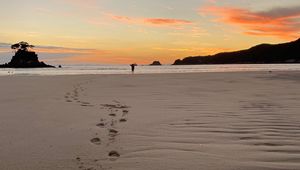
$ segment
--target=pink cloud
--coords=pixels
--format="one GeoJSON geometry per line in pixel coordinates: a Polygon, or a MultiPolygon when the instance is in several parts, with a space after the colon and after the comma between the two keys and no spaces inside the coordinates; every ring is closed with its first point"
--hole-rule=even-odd
{"type": "Polygon", "coordinates": [[[214,15],[220,18],[216,21],[228,24],[240,26],[244,31],[244,33],[249,35],[268,36],[274,36],[286,39],[297,38],[300,32],[300,7],[280,8],[274,8],[274,9],[262,12],[253,12],[249,10],[245,9],[236,8],[228,7],[223,7],[209,6],[211,7],[206,7],[199,10],[200,14],[206,13],[214,15]]]}
{"type": "Polygon", "coordinates": [[[183,25],[192,24],[192,22],[187,20],[175,19],[159,18],[146,18],[145,20],[144,18],[144,22],[151,24],[158,25],[183,25]]]}
{"type": "Polygon", "coordinates": [[[125,23],[138,23],[139,21],[140,20],[132,18],[125,16],[121,16],[109,14],[110,17],[114,20],[125,23]]]}
{"type": "Polygon", "coordinates": [[[153,26],[165,26],[169,27],[178,28],[181,26],[183,26],[193,24],[193,22],[191,21],[181,19],[165,18],[139,18],[124,16],[117,15],[111,14],[105,14],[108,16],[112,19],[116,21],[128,24],[148,25],[153,26]]]}

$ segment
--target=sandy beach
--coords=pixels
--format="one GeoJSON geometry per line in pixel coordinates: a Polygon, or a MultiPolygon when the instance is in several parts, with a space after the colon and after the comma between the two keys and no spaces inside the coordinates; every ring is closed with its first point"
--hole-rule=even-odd
{"type": "Polygon", "coordinates": [[[0,76],[0,170],[6,170],[147,170],[281,170],[300,170],[300,92],[299,88],[300,72],[241,72],[239,73],[212,73],[121,75],[42,76],[0,76]]]}

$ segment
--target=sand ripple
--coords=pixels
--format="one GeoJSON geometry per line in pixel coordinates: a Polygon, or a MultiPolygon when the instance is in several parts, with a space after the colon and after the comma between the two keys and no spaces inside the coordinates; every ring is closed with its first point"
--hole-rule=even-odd
{"type": "Polygon", "coordinates": [[[166,123],[142,133],[131,133],[131,137],[137,140],[150,142],[151,146],[141,146],[128,150],[127,157],[139,157],[152,158],[161,155],[169,154],[182,155],[186,153],[195,157],[211,157],[231,161],[237,161],[254,165],[252,166],[261,165],[258,167],[288,169],[296,169],[300,167],[300,125],[298,119],[293,119],[295,112],[291,111],[289,107],[275,103],[263,101],[241,101],[236,111],[207,111],[201,111],[195,112],[199,106],[176,106],[171,109],[182,109],[185,107],[189,107],[189,111],[186,111],[190,117],[185,119],[166,123]],[[227,155],[231,153],[235,154],[227,155]]]}

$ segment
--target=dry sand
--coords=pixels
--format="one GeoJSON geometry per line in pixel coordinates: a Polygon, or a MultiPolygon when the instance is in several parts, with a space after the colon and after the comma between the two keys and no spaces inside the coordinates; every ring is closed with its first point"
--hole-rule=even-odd
{"type": "Polygon", "coordinates": [[[215,73],[136,75],[97,75],[75,76],[12,76],[0,77],[0,170],[97,170],[111,169],[116,170],[248,170],[287,169],[300,170],[300,72],[254,72],[252,73],[215,73]]]}

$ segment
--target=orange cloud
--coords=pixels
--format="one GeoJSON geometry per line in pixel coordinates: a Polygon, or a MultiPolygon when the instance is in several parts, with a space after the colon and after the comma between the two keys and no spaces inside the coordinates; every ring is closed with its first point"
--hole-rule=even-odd
{"type": "Polygon", "coordinates": [[[286,39],[290,39],[297,38],[300,32],[300,7],[282,8],[275,8],[271,10],[262,12],[253,12],[246,9],[233,8],[229,7],[223,7],[209,6],[211,7],[206,7],[199,10],[200,14],[208,13],[219,17],[218,21],[223,23],[236,25],[241,27],[244,29],[244,33],[249,35],[268,36],[274,36],[286,39]]]}
{"type": "Polygon", "coordinates": [[[87,63],[96,62],[96,63],[101,61],[105,62],[108,58],[109,59],[108,55],[111,55],[111,51],[106,50],[90,49],[80,49],[74,48],[56,47],[48,46],[50,47],[44,46],[37,46],[34,50],[40,56],[42,56],[45,61],[49,61],[61,63],[67,62],[74,63],[83,62],[87,63]]]}
{"type": "Polygon", "coordinates": [[[131,56],[124,56],[116,54],[116,52],[112,53],[113,52],[108,50],[90,49],[82,49],[72,48],[44,46],[39,46],[33,50],[35,51],[42,56],[48,56],[43,58],[45,59],[43,60],[59,63],[93,63],[110,64],[108,63],[119,64],[130,63],[134,61],[141,61],[131,56]],[[54,56],[58,55],[58,57],[54,56]]]}
{"type": "Polygon", "coordinates": [[[111,18],[117,21],[128,23],[133,23],[139,20],[136,19],[133,19],[129,17],[125,16],[111,15],[109,15],[111,18]]]}
{"type": "Polygon", "coordinates": [[[72,48],[56,47],[38,47],[33,50],[37,52],[37,53],[41,53],[56,54],[87,54],[92,54],[97,53],[106,54],[110,52],[104,50],[88,49],[80,49],[72,48]]]}
{"type": "Polygon", "coordinates": [[[147,18],[143,20],[145,21],[144,22],[151,24],[158,25],[181,25],[192,24],[192,22],[187,20],[175,19],[158,18],[147,18]]]}
{"type": "Polygon", "coordinates": [[[125,16],[121,16],[112,14],[107,14],[110,18],[116,21],[125,23],[130,24],[148,25],[157,26],[165,26],[170,27],[177,28],[180,26],[189,25],[194,23],[191,21],[181,19],[163,18],[137,18],[125,16]]]}
{"type": "Polygon", "coordinates": [[[234,50],[230,48],[208,47],[198,47],[180,48],[166,48],[156,47],[152,49],[155,50],[168,51],[170,52],[181,53],[186,55],[191,54],[195,55],[199,55],[199,52],[202,55],[209,55],[218,53],[223,52],[228,52],[234,50]]]}

